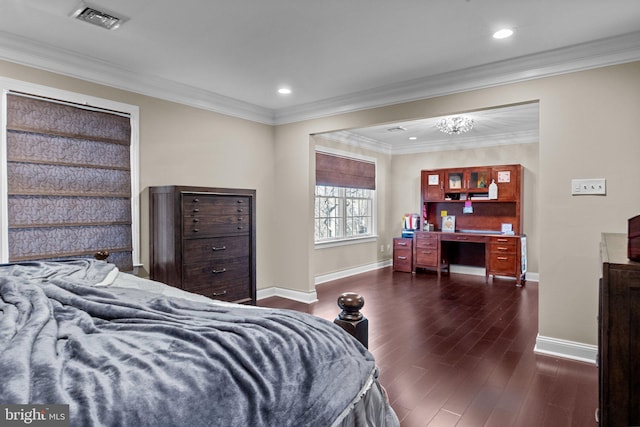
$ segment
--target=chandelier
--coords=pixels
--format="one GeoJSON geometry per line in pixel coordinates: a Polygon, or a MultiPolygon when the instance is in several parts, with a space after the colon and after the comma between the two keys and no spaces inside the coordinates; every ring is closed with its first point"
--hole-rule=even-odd
{"type": "Polygon", "coordinates": [[[448,134],[458,134],[465,133],[472,129],[474,124],[473,120],[467,117],[461,116],[454,116],[441,119],[440,121],[436,123],[437,128],[441,131],[448,134]]]}

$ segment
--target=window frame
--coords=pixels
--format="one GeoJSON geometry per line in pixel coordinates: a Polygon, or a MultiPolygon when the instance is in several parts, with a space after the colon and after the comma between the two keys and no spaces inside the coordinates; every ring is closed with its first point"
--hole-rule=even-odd
{"type": "Polygon", "coordinates": [[[131,172],[131,206],[132,258],[134,267],[141,266],[140,253],[139,158],[139,107],[106,99],[22,81],[0,77],[0,131],[0,232],[0,263],[8,263],[9,255],[8,222],[8,209],[7,205],[8,191],[7,158],[7,95],[12,91],[28,93],[45,98],[103,109],[128,114],[130,118],[131,132],[130,158],[131,172]]]}
{"type": "MultiPolygon", "coordinates": [[[[378,187],[377,183],[378,175],[378,166],[376,158],[362,155],[356,153],[330,148],[317,146],[314,151],[314,159],[316,152],[350,158],[355,160],[359,160],[374,163],[376,172],[376,188],[372,190],[371,201],[371,233],[364,235],[359,235],[320,240],[316,240],[316,235],[315,230],[317,217],[315,215],[315,209],[317,201],[317,186],[315,183],[315,165],[314,170],[313,202],[314,206],[313,211],[313,222],[314,246],[317,248],[323,248],[375,241],[377,240],[377,193],[378,187]]],[[[343,229],[346,224],[347,219],[346,212],[343,221],[343,229]]],[[[342,199],[346,201],[346,198],[343,191],[342,199]]],[[[346,205],[342,209],[346,210],[346,205]]]]}

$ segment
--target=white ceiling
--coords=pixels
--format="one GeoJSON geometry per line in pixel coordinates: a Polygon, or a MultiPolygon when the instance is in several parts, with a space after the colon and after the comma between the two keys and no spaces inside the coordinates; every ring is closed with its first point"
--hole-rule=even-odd
{"type": "Polygon", "coordinates": [[[410,154],[426,152],[457,150],[514,144],[539,143],[539,104],[535,102],[488,109],[459,114],[475,121],[473,127],[468,133],[451,135],[441,132],[435,125],[443,117],[433,117],[417,120],[390,123],[358,129],[353,129],[324,133],[322,137],[349,145],[390,154],[410,154]]]}
{"type": "Polygon", "coordinates": [[[118,30],[110,31],[70,18],[79,0],[0,0],[0,58],[23,64],[270,124],[277,124],[515,81],[640,59],[640,0],[369,0],[253,0],[87,0],[88,5],[129,18],[118,30]],[[511,39],[494,40],[491,33],[506,25],[516,30],[511,39]],[[285,97],[275,92],[280,85],[290,86],[294,93],[285,97]]]}

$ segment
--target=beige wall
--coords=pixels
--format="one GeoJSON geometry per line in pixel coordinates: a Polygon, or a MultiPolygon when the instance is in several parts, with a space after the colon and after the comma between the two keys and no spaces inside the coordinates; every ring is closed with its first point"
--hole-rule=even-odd
{"type": "Polygon", "coordinates": [[[274,132],[273,127],[136,94],[0,61],[0,76],[139,106],[140,116],[140,177],[141,261],[147,269],[149,265],[148,214],[148,187],[158,185],[192,185],[257,189],[257,277],[258,287],[270,287],[276,282],[275,266],[270,246],[278,235],[273,227],[275,190],[274,155],[274,132]]]}
{"type": "MultiPolygon", "coordinates": [[[[598,242],[601,231],[625,232],[627,219],[640,211],[640,196],[636,171],[640,152],[640,134],[634,126],[640,114],[640,62],[563,75],[291,124],[270,127],[16,65],[0,61],[0,75],[141,106],[141,188],[143,193],[148,186],[173,183],[257,188],[258,192],[258,287],[279,286],[303,292],[313,292],[313,276],[321,270],[316,267],[313,240],[313,144],[309,135],[330,131],[454,113],[530,101],[540,101],[540,135],[537,170],[534,174],[534,146],[513,147],[512,161],[495,161],[490,150],[477,153],[484,163],[523,163],[531,173],[524,178],[534,186],[525,190],[525,230],[539,248],[540,300],[539,333],[544,336],[590,344],[597,343],[596,321],[599,268],[598,242]],[[607,178],[607,196],[570,196],[571,178],[607,178]]],[[[416,170],[437,162],[443,166],[455,164],[442,153],[420,156],[424,159],[395,158],[390,166],[388,206],[383,212],[384,239],[388,240],[398,227],[397,213],[416,208],[420,195],[396,191],[396,183],[402,180],[405,165],[416,170]]],[[[144,205],[141,213],[143,262],[148,260],[147,214],[144,205]]],[[[379,258],[378,251],[364,245],[356,263],[376,262],[379,258]]],[[[478,164],[473,157],[463,163],[478,164]]],[[[335,265],[321,268],[342,268],[335,265]]]]}

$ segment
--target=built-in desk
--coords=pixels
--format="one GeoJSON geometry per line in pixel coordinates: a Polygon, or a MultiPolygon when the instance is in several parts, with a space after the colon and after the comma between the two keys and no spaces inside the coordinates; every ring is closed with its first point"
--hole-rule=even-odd
{"type": "Polygon", "coordinates": [[[413,273],[420,269],[435,269],[439,277],[443,270],[449,270],[450,264],[450,253],[456,244],[479,244],[479,250],[471,251],[476,254],[471,256],[479,263],[473,265],[484,265],[487,282],[490,275],[514,277],[518,286],[524,284],[526,271],[526,237],[521,235],[509,235],[486,233],[437,232],[415,231],[414,236],[413,273]]]}

